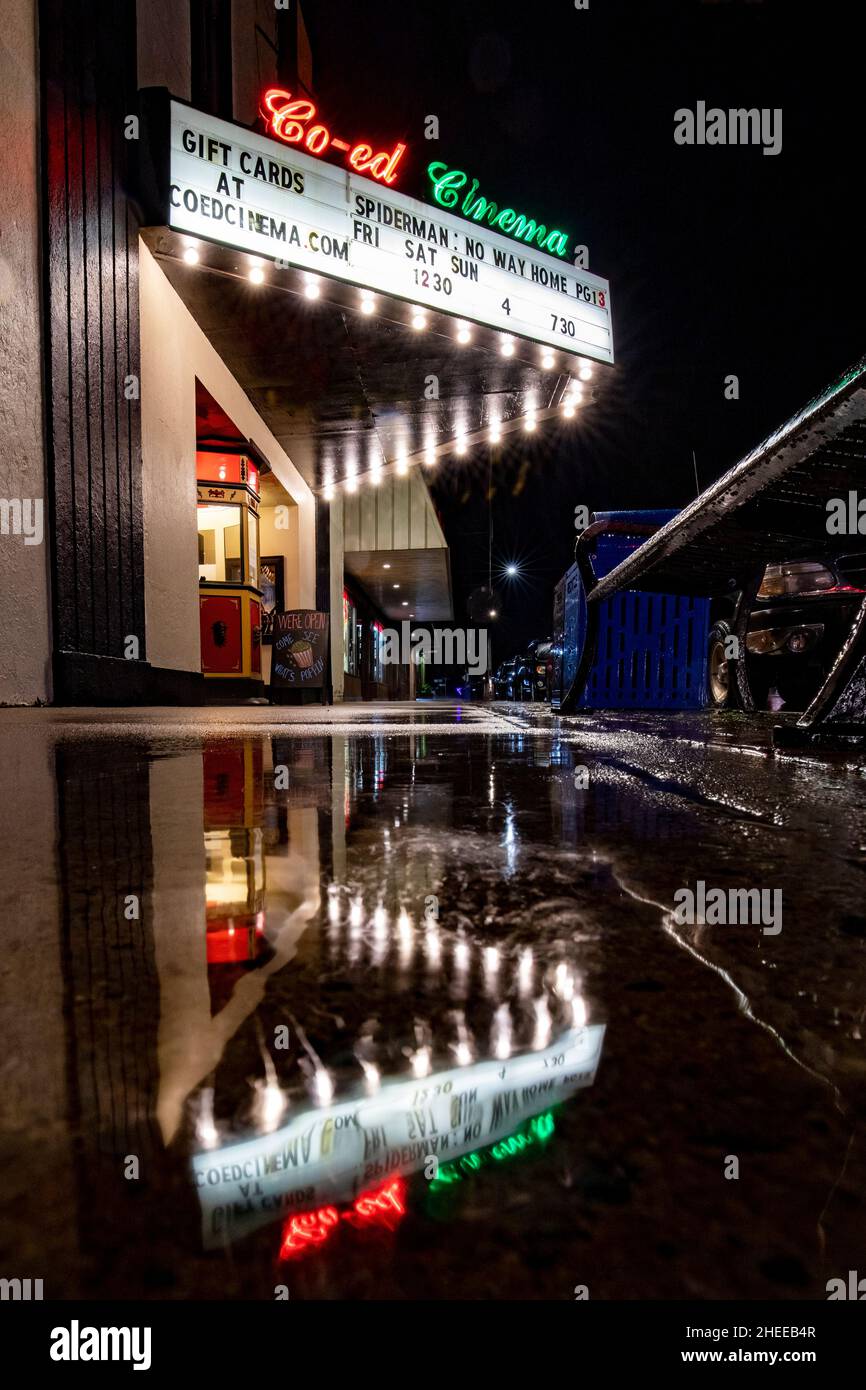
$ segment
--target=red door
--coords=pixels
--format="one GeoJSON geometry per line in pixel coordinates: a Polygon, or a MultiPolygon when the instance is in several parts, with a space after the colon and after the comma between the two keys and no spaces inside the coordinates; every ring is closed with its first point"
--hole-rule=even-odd
{"type": "Polygon", "coordinates": [[[242,640],[241,599],[236,596],[200,593],[201,660],[203,673],[236,673],[242,671],[242,640]]]}

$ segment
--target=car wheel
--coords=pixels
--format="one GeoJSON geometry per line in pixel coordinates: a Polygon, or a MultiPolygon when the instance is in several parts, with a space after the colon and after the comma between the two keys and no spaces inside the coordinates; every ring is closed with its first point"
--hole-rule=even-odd
{"type": "Polygon", "coordinates": [[[726,638],[731,634],[726,623],[716,625],[711,631],[708,642],[707,685],[710,707],[722,710],[730,704],[730,671],[725,649],[726,638]]]}

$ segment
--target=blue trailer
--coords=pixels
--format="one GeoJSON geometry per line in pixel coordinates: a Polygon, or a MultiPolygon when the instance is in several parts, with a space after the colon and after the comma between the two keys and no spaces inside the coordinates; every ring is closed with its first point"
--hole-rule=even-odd
{"type": "Polygon", "coordinates": [[[674,510],[594,512],[589,525],[577,540],[576,560],[557,585],[554,600],[554,673],[552,707],[558,708],[573,685],[584,655],[591,660],[577,708],[697,709],[707,704],[707,651],[711,619],[709,597],[620,591],[598,605],[598,624],[594,656],[586,648],[588,629],[587,592],[678,513],[674,510]]]}

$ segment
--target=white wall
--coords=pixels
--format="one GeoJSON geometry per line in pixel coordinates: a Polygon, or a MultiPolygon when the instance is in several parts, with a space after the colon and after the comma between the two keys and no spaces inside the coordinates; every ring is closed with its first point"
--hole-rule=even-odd
{"type": "Polygon", "coordinates": [[[0,704],[32,704],[50,698],[50,621],[48,516],[42,409],[38,169],[39,110],[36,45],[36,0],[4,0],[0,47],[0,189],[2,224],[0,239],[0,498],[42,500],[42,544],[25,545],[23,534],[0,535],[0,704]]]}
{"type": "Polygon", "coordinates": [[[141,401],[147,659],[156,667],[197,672],[200,668],[195,455],[195,382],[197,377],[235,423],[239,431],[253,441],[298,509],[298,538],[293,573],[287,560],[286,593],[297,595],[297,605],[315,607],[315,504],[312,492],[186,308],[144,244],[140,245],[141,401]]]}

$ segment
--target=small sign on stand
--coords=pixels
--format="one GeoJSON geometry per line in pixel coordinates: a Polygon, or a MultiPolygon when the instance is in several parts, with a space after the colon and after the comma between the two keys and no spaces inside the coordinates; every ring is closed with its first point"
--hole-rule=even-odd
{"type": "Polygon", "coordinates": [[[304,609],[273,613],[272,642],[271,688],[275,690],[289,690],[320,689],[325,699],[329,627],[329,615],[324,612],[304,609]]]}

